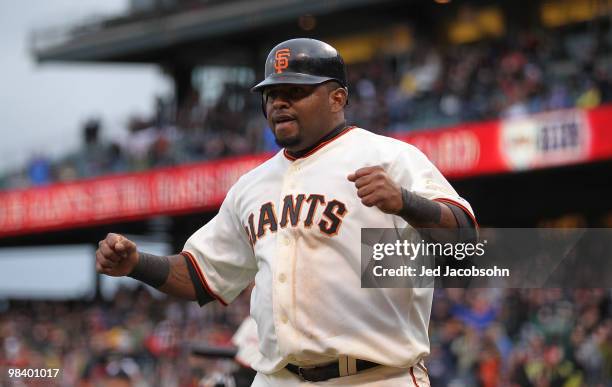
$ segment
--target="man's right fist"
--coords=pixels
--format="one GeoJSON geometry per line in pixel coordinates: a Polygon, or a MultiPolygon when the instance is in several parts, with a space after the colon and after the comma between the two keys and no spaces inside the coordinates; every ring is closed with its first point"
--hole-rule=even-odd
{"type": "Polygon", "coordinates": [[[119,234],[109,233],[104,240],[99,241],[99,246],[96,252],[96,272],[112,276],[118,277],[127,275],[132,272],[138,261],[138,254],[136,244],[130,240],[119,234]]]}

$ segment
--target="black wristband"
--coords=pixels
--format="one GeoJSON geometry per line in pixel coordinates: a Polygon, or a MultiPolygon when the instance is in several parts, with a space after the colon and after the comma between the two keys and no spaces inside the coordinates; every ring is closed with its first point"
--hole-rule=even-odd
{"type": "Polygon", "coordinates": [[[145,283],[155,288],[162,286],[167,280],[170,270],[170,264],[168,258],[165,256],[157,256],[145,253],[139,253],[139,259],[137,264],[132,271],[127,275],[130,277],[145,283]]]}
{"type": "Polygon", "coordinates": [[[410,223],[412,221],[434,223],[440,223],[442,212],[440,207],[437,203],[421,197],[409,191],[402,187],[401,189],[402,195],[402,208],[398,214],[400,216],[410,223]]]}

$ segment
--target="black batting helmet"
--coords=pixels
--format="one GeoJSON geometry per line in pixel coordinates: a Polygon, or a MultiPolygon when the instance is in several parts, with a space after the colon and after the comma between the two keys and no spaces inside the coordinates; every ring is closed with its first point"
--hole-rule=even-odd
{"type": "Polygon", "coordinates": [[[252,88],[253,92],[260,91],[267,86],[279,84],[318,84],[332,80],[336,81],[345,88],[347,88],[347,76],[344,62],[337,50],[327,43],[318,40],[306,38],[298,38],[282,42],[272,49],[268,55],[265,66],[265,79],[252,88]]]}

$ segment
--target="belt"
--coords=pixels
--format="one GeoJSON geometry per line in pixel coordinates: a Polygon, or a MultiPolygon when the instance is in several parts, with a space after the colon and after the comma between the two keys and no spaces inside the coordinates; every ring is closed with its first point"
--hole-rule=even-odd
{"type": "Polygon", "coordinates": [[[286,365],[286,369],[299,377],[304,381],[315,382],[325,381],[329,379],[350,375],[375,367],[381,365],[379,364],[365,360],[355,359],[355,372],[349,372],[347,369],[347,364],[345,360],[343,368],[343,361],[335,362],[324,366],[302,367],[290,363],[286,365]]]}

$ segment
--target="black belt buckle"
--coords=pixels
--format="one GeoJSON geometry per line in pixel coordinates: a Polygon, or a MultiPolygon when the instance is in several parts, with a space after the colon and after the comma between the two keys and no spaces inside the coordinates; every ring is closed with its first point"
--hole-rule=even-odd
{"type": "MultiPolygon", "coordinates": [[[[298,376],[302,381],[317,382],[325,381],[330,379],[340,377],[340,374],[338,366],[338,361],[330,364],[322,366],[301,367],[290,363],[285,366],[291,372],[298,376]]],[[[379,364],[368,361],[357,359],[356,362],[357,373],[381,365],[379,364]]]]}
{"type": "Polygon", "coordinates": [[[339,376],[339,373],[335,370],[337,370],[337,364],[331,364],[326,366],[318,367],[314,366],[310,367],[298,367],[298,375],[303,381],[312,382],[319,382],[328,380],[339,376]]]}
{"type": "Polygon", "coordinates": [[[334,378],[339,376],[337,365],[333,363],[328,365],[319,367],[315,366],[307,367],[302,367],[289,363],[285,368],[297,376],[303,381],[312,382],[317,382],[324,381],[329,379],[334,378]]]}
{"type": "Polygon", "coordinates": [[[303,369],[305,368],[298,366],[298,377],[303,381],[307,381],[305,375],[303,373],[303,369]]]}

